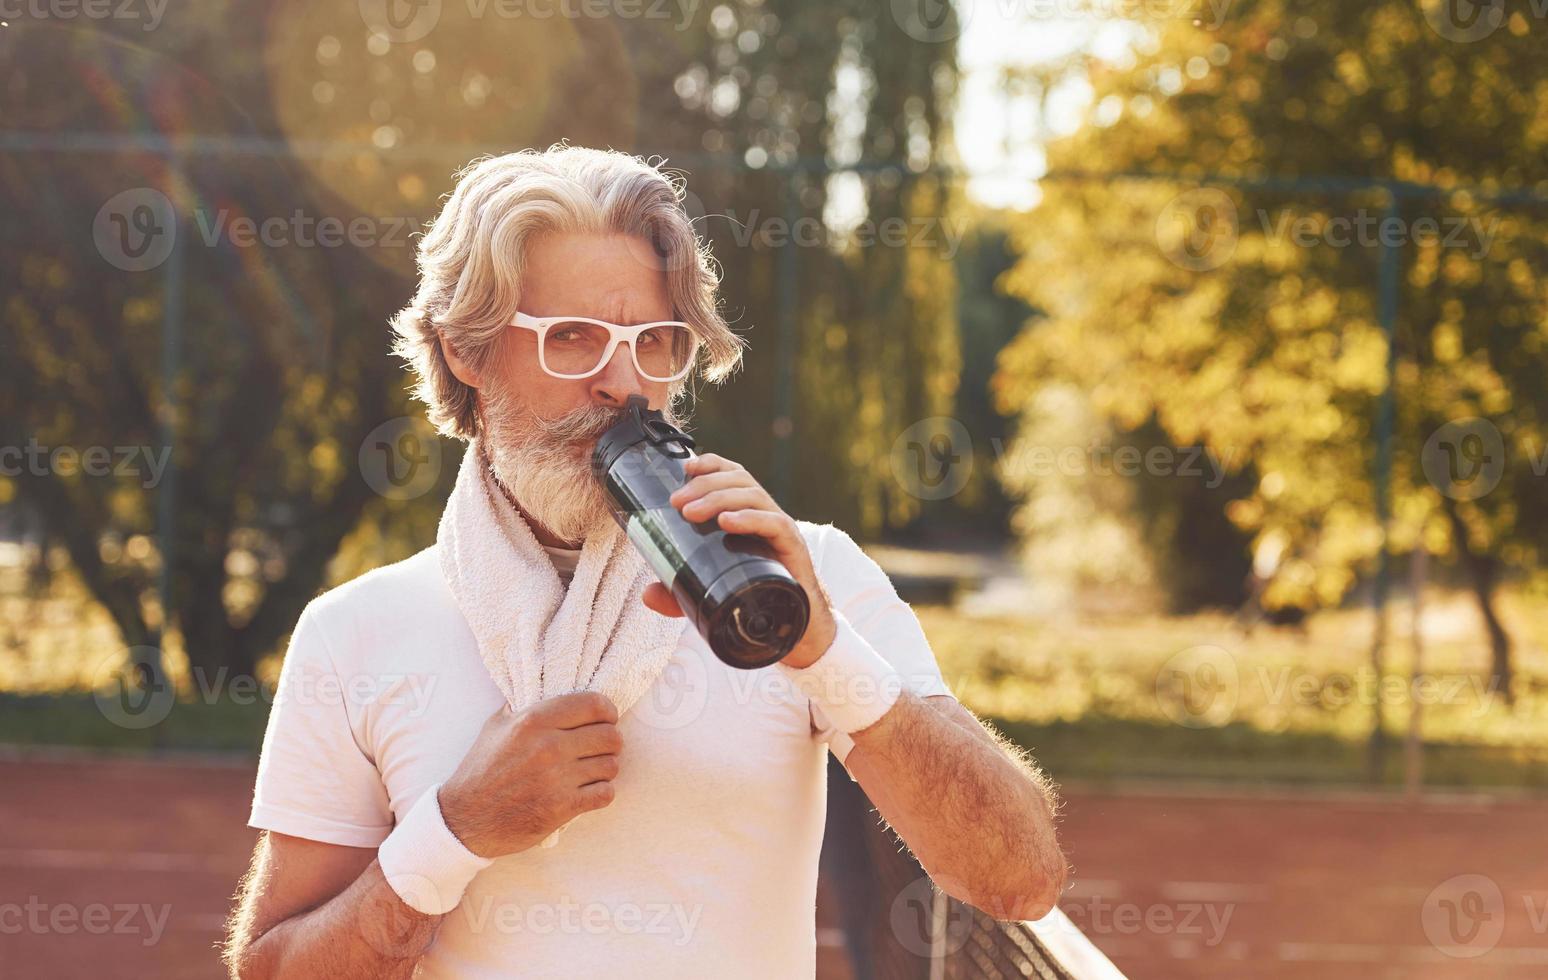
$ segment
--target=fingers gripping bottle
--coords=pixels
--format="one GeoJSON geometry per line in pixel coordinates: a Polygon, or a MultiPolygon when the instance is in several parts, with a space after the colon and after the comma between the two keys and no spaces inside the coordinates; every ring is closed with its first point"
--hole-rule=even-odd
{"type": "Polygon", "coordinates": [[[693,524],[667,498],[687,481],[683,465],[694,456],[694,439],[664,419],[660,411],[649,409],[643,395],[630,396],[623,418],[600,437],[592,455],[593,474],[606,491],[614,517],[718,657],[731,667],[757,669],[782,659],[805,634],[810,612],[807,595],[761,537],[724,532],[714,519],[693,524]]]}

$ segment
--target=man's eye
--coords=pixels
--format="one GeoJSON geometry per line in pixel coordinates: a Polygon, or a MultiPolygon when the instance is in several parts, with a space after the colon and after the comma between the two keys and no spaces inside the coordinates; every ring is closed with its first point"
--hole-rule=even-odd
{"type": "Polygon", "coordinates": [[[572,342],[580,339],[580,332],[572,328],[565,328],[550,334],[550,339],[556,340],[562,342],[572,342]]]}
{"type": "Polygon", "coordinates": [[[647,346],[659,345],[662,339],[656,331],[646,331],[639,336],[636,343],[643,346],[647,346]]]}

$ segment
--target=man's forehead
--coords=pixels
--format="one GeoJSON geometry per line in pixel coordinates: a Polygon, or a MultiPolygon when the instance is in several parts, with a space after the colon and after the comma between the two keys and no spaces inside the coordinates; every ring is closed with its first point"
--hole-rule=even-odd
{"type": "Polygon", "coordinates": [[[577,236],[567,240],[561,236],[540,239],[529,258],[522,298],[522,311],[534,316],[584,316],[629,325],[671,318],[671,305],[665,273],[636,254],[638,246],[621,236],[600,240],[594,236],[577,236]]]}

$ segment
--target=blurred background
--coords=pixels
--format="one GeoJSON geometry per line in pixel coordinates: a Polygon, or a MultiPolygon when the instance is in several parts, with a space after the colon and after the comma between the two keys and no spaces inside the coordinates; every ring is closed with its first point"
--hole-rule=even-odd
{"type": "MultiPolygon", "coordinates": [[[[743,372],[699,394],[692,427],[701,445],[743,461],[795,517],[840,525],[865,544],[918,611],[953,690],[1033,754],[1066,793],[1062,832],[1076,874],[1063,911],[1131,977],[1528,977],[1548,970],[1548,802],[1548,284],[1548,7],[1539,0],[889,0],[361,0],[357,3],[8,0],[0,9],[3,302],[0,344],[0,975],[212,977],[220,923],[254,837],[244,826],[253,769],[285,641],[302,607],[318,592],[430,545],[461,446],[434,437],[388,350],[387,318],[412,295],[415,238],[468,160],[560,140],[639,153],[683,177],[685,205],[721,265],[727,318],[751,343],[743,372]]],[[[823,976],[865,975],[852,922],[819,916],[823,976]]],[[[1001,976],[960,940],[951,975],[1001,976]]]]}

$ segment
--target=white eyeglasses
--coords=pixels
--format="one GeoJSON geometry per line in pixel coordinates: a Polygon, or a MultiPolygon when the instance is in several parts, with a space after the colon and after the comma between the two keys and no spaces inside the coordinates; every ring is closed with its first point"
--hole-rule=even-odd
{"type": "Polygon", "coordinates": [[[688,324],[680,321],[661,321],[632,326],[625,326],[591,318],[570,316],[534,317],[518,312],[510,325],[537,333],[540,365],[547,374],[561,379],[582,379],[596,374],[611,359],[619,343],[628,344],[635,367],[641,376],[652,381],[669,382],[681,379],[692,369],[699,344],[697,336],[688,324]]]}

